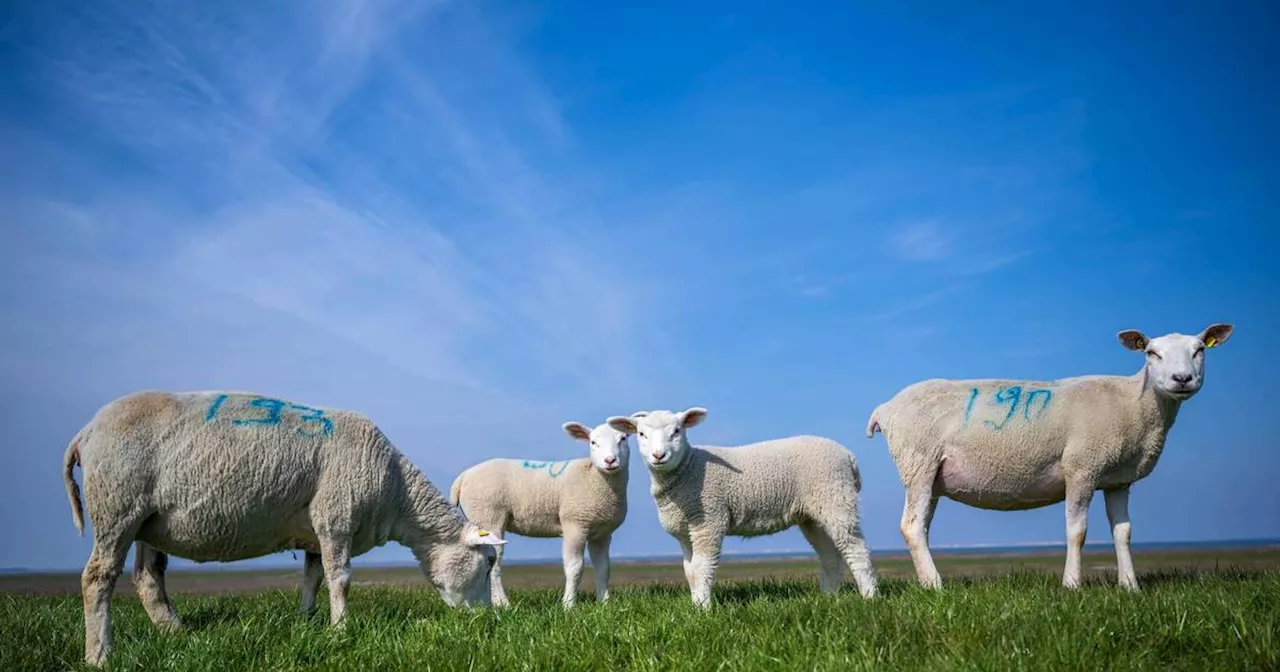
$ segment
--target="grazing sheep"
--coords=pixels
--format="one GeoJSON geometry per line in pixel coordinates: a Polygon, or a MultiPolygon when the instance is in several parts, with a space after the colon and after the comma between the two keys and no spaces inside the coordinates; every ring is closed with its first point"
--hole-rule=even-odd
{"type": "Polygon", "coordinates": [[[104,405],[70,443],[64,459],[64,479],[76,525],[83,536],[83,506],[73,472],[76,463],[82,466],[85,500],[93,525],[94,545],[82,575],[85,628],[85,661],[93,666],[105,663],[111,648],[109,601],[130,545],[136,542],[134,583],[149,618],[164,631],[180,629],[180,619],[166,595],[164,577],[168,554],[201,562],[242,560],[296,548],[307,552],[300,610],[311,614],[322,575],[328,581],[331,624],[341,626],[345,620],[351,558],[393,540],[410,548],[430,583],[451,606],[489,603],[488,571],[501,540],[465,520],[366,415],[348,411],[320,409],[248,393],[143,391],[121,397],[104,405]]]}
{"type": "Polygon", "coordinates": [[[652,477],[651,490],[663,528],[679,541],[683,552],[685,573],[695,605],[710,608],[712,588],[725,536],[752,537],[769,535],[798,525],[820,560],[820,589],[825,593],[837,592],[847,562],[864,597],[875,597],[877,590],[876,576],[860,526],[858,503],[861,481],[854,455],[833,440],[812,436],[795,436],[730,448],[690,445],[686,430],[702,422],[708,411],[697,406],[678,413],[662,410],[610,417],[607,423],[617,430],[637,434],[638,448],[652,477]]]}
{"type": "Polygon", "coordinates": [[[1196,336],[1173,333],[1150,340],[1137,330],[1119,331],[1119,342],[1129,350],[1146,352],[1145,366],[1132,376],[1099,375],[1068,378],[1050,382],[1014,380],[927,380],[910,385],[871,412],[866,431],[868,439],[878,430],[884,434],[906,492],[900,528],[912,556],[919,582],[928,588],[942,585],[928,548],[928,535],[938,498],[944,496],[973,507],[998,510],[1026,510],[1066,501],[1067,552],[1062,584],[1072,589],[1080,584],[1080,555],[1085,539],[1088,507],[1096,490],[1103,490],[1116,553],[1119,585],[1138,590],[1130,551],[1129,488],[1154,469],[1181,404],[1198,391],[1203,383],[1204,350],[1225,343],[1234,330],[1230,324],[1214,324],[1196,336]]]}
{"type": "MultiPolygon", "coordinates": [[[[613,532],[623,523],[627,510],[626,488],[629,476],[629,453],[628,434],[603,424],[589,430],[579,422],[566,422],[562,427],[570,437],[590,444],[590,457],[556,462],[546,462],[504,458],[489,459],[465,470],[454,481],[450,490],[450,503],[462,506],[468,517],[502,537],[508,532],[531,537],[563,537],[562,554],[566,583],[562,603],[566,609],[575,604],[582,573],[584,546],[589,548],[595,579],[596,598],[601,602],[609,599],[609,548],[613,532]]],[[[501,579],[502,552],[499,548],[497,561],[491,571],[492,602],[504,607],[509,604],[501,579]]]]}

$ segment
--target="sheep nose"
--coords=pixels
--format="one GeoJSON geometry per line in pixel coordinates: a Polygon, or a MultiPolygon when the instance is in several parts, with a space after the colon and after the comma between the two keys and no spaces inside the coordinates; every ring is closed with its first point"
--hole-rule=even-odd
{"type": "Polygon", "coordinates": [[[606,465],[611,466],[617,463],[617,458],[613,457],[606,457],[604,461],[605,461],[606,465]]]}
{"type": "Polygon", "coordinates": [[[1178,373],[1171,376],[1174,381],[1178,383],[1183,384],[1189,383],[1192,379],[1192,375],[1184,373],[1178,373]]]}
{"type": "Polygon", "coordinates": [[[652,454],[654,460],[662,460],[666,455],[666,451],[658,452],[652,454]]]}

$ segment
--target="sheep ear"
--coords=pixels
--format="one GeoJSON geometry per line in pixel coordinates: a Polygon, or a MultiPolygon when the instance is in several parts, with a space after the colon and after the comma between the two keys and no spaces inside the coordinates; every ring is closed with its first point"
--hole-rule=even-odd
{"type": "Polygon", "coordinates": [[[707,414],[707,409],[700,407],[692,407],[680,413],[681,425],[686,428],[694,427],[702,422],[705,418],[707,414]]]}
{"type": "Polygon", "coordinates": [[[1233,333],[1233,326],[1229,324],[1224,324],[1221,323],[1212,325],[1204,330],[1198,337],[1204,343],[1206,348],[1212,348],[1220,345],[1226,342],[1233,333]]]}
{"type": "Polygon", "coordinates": [[[630,417],[634,419],[639,418],[645,417],[649,415],[649,411],[636,411],[638,412],[632,413],[630,417]]]}
{"type": "Polygon", "coordinates": [[[1126,330],[1118,333],[1118,339],[1123,346],[1130,350],[1137,351],[1144,351],[1148,343],[1147,337],[1141,332],[1137,330],[1126,330]]]}
{"type": "Polygon", "coordinates": [[[606,420],[606,424],[618,431],[628,434],[632,434],[636,433],[637,429],[635,422],[630,418],[622,416],[611,416],[606,420]]]}
{"type": "Polygon", "coordinates": [[[496,546],[506,544],[507,541],[498,537],[489,531],[479,527],[469,526],[464,536],[464,542],[471,546],[492,545],[496,546]]]}
{"type": "Polygon", "coordinates": [[[565,422],[562,426],[565,432],[571,437],[577,440],[586,442],[590,440],[590,430],[581,423],[577,422],[565,422]]]}

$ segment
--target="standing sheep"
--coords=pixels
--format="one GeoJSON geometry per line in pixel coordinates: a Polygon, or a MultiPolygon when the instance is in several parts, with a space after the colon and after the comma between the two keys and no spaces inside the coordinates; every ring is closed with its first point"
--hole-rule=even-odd
{"type": "Polygon", "coordinates": [[[942,583],[928,549],[929,530],[939,496],[944,496],[973,507],[998,510],[1027,510],[1066,501],[1067,552],[1062,585],[1072,589],[1079,585],[1088,509],[1095,490],[1103,490],[1116,553],[1119,585],[1138,590],[1130,549],[1129,488],[1153,470],[1181,405],[1203,386],[1204,350],[1226,343],[1234,327],[1215,323],[1196,336],[1173,333],[1150,340],[1136,329],[1118,332],[1119,343],[1130,350],[1146,353],[1145,367],[1132,376],[1099,375],[1075,377],[1049,382],[1010,380],[928,380],[912,384],[874,410],[867,424],[867,437],[883,432],[906,491],[901,530],[911,554],[920,583],[937,589],[942,583]]]}
{"type": "MultiPolygon", "coordinates": [[[[504,458],[489,459],[465,470],[453,482],[450,492],[450,503],[462,506],[468,517],[487,527],[500,537],[509,532],[531,537],[563,537],[562,554],[566,583],[562,602],[565,609],[574,606],[582,575],[584,546],[589,548],[595,580],[596,597],[600,602],[609,599],[609,550],[612,534],[625,520],[627,509],[626,489],[629,476],[629,453],[628,434],[603,424],[589,430],[579,422],[566,422],[562,427],[569,436],[590,445],[590,457],[556,462],[546,462],[504,458]]],[[[509,604],[501,579],[501,552],[499,548],[497,561],[491,571],[492,602],[504,607],[509,604]]]]}
{"type": "Polygon", "coordinates": [[[678,413],[662,410],[610,417],[607,423],[617,430],[637,434],[639,451],[651,472],[651,491],[664,529],[679,541],[683,552],[685,573],[695,605],[710,608],[712,589],[725,535],[748,537],[769,535],[797,525],[817,553],[820,564],[820,590],[825,593],[837,592],[847,562],[864,598],[877,595],[876,577],[860,525],[858,503],[861,481],[854,455],[833,440],[812,436],[795,436],[728,448],[690,445],[686,430],[702,422],[708,411],[697,406],[678,413]]]}
{"type": "Polygon", "coordinates": [[[328,581],[331,624],[341,626],[345,620],[351,558],[393,540],[410,548],[429,581],[450,606],[488,604],[488,570],[495,558],[494,546],[506,543],[463,519],[438,491],[365,415],[348,411],[320,409],[248,393],[143,391],[118,398],[102,407],[70,443],[64,459],[64,479],[76,525],[83,536],[83,507],[73,471],[76,464],[82,465],[85,499],[93,524],[94,545],[82,575],[86,663],[103,665],[112,649],[109,601],[130,545],[136,542],[134,582],[147,615],[162,630],[180,629],[180,620],[165,592],[164,574],[169,554],[201,562],[242,560],[296,548],[307,553],[300,610],[311,614],[322,576],[328,581]]]}

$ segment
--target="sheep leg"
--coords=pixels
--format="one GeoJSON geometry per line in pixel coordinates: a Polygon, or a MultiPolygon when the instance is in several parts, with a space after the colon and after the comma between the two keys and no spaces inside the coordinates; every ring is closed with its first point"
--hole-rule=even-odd
{"type": "Polygon", "coordinates": [[[345,625],[350,574],[350,562],[349,539],[346,535],[322,535],[320,539],[321,561],[324,574],[327,580],[330,604],[330,622],[332,626],[341,627],[345,625]]]}
{"type": "Polygon", "coordinates": [[[1062,585],[1073,589],[1079,587],[1081,575],[1081,555],[1087,532],[1087,514],[1094,492],[1093,484],[1068,484],[1066,499],[1066,516],[1067,550],[1062,585]]]}
{"type": "Polygon", "coordinates": [[[597,539],[589,540],[588,545],[595,583],[595,590],[597,601],[602,602],[607,601],[609,597],[610,559],[609,554],[611,539],[611,535],[607,535],[597,539]]]}
{"type": "Polygon", "coordinates": [[[863,598],[874,598],[878,592],[877,579],[868,548],[859,523],[856,519],[852,523],[844,522],[845,529],[835,528],[830,536],[851,570],[863,598]]]}
{"type": "Polygon", "coordinates": [[[1131,529],[1128,509],[1129,485],[1118,488],[1104,491],[1105,504],[1109,522],[1111,526],[1117,560],[1118,582],[1121,587],[1133,590],[1139,590],[1132,559],[1130,543],[1131,529]]]}
{"type": "MultiPolygon", "coordinates": [[[[505,545],[495,546],[496,554],[496,560],[490,571],[490,582],[491,602],[494,607],[504,608],[510,605],[502,580],[502,563],[505,545]]],[[[505,530],[497,526],[493,526],[489,528],[493,534],[500,539],[504,538],[505,530]]]]}
{"type": "Polygon", "coordinates": [[[692,543],[687,537],[679,537],[678,540],[681,546],[683,558],[683,568],[686,581],[691,591],[694,589],[694,575],[692,571],[692,543]]]}
{"type": "Polygon", "coordinates": [[[934,589],[941,587],[941,580],[928,547],[929,530],[936,510],[938,499],[932,489],[932,476],[921,485],[911,485],[907,490],[900,530],[909,549],[918,580],[923,587],[934,589]]]}
{"type": "Polygon", "coordinates": [[[834,593],[838,591],[843,578],[844,564],[839,551],[829,535],[816,522],[807,522],[799,526],[803,535],[814,549],[818,556],[820,567],[819,586],[822,593],[834,593]]]}
{"type": "Polygon", "coordinates": [[[300,612],[304,618],[309,618],[315,614],[317,597],[324,575],[324,569],[321,554],[308,552],[304,553],[304,574],[302,583],[300,605],[300,612]]]}
{"type": "Polygon", "coordinates": [[[92,666],[100,666],[105,663],[112,649],[112,637],[109,605],[116,582],[123,570],[129,547],[132,542],[132,535],[117,535],[97,530],[93,548],[82,574],[82,593],[85,627],[85,662],[92,666]]]}
{"type": "Polygon", "coordinates": [[[151,621],[162,631],[171,632],[181,630],[181,621],[167,595],[165,583],[165,573],[167,566],[167,555],[142,541],[136,541],[135,546],[135,563],[132,576],[132,582],[142,604],[151,621]]]}
{"type": "Polygon", "coordinates": [[[705,610],[710,608],[715,575],[721,554],[723,534],[717,531],[706,531],[691,536],[692,553],[689,565],[691,576],[691,593],[694,604],[705,610]]]}
{"type": "Polygon", "coordinates": [[[585,531],[577,528],[569,527],[564,530],[562,551],[565,579],[565,588],[562,603],[563,607],[567,609],[574,606],[583,570],[583,558],[586,545],[586,536],[585,531]]]}

